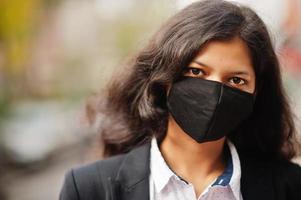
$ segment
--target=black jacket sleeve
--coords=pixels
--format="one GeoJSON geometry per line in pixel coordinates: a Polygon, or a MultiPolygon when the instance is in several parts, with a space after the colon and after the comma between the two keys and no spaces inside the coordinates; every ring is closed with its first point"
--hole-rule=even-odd
{"type": "Polygon", "coordinates": [[[301,199],[301,167],[295,164],[290,164],[290,166],[286,168],[286,171],[285,176],[283,179],[286,183],[286,187],[287,199],[294,199],[298,200],[301,199]]]}
{"type": "Polygon", "coordinates": [[[100,177],[100,173],[98,167],[98,163],[94,163],[92,164],[72,169],[68,172],[66,174],[64,183],[60,193],[60,200],[103,200],[107,199],[106,196],[106,189],[103,185],[103,181],[100,177]]]}
{"type": "Polygon", "coordinates": [[[120,165],[121,157],[115,157],[110,159],[99,161],[86,165],[71,169],[71,170],[66,173],[64,182],[59,197],[60,200],[107,200],[112,199],[114,186],[111,181],[116,175],[117,170],[120,165]]]}
{"type": "Polygon", "coordinates": [[[70,171],[66,173],[64,183],[60,193],[59,200],[79,200],[79,197],[78,192],[74,178],[74,173],[72,168],[70,171]]]}

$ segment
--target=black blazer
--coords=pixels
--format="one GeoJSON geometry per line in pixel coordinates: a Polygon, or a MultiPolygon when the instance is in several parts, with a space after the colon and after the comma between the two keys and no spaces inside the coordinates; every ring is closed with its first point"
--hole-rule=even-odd
{"type": "MultiPolygon", "coordinates": [[[[150,142],[133,150],[126,154],[116,156],[90,164],[85,166],[70,170],[66,175],[64,184],[60,194],[60,200],[149,200],[149,174],[150,142]]],[[[247,159],[240,155],[241,167],[241,192],[244,200],[301,200],[301,167],[295,164],[288,162],[259,161],[252,159],[247,159]]]]}

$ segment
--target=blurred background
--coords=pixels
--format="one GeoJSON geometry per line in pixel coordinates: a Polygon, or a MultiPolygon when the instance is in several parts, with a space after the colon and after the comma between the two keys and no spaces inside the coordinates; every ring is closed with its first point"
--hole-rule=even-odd
{"type": "MultiPolygon", "coordinates": [[[[23,200],[58,199],[59,192],[66,170],[74,166],[101,158],[97,134],[93,127],[89,127],[84,112],[88,98],[102,89],[110,78],[118,69],[122,69],[124,61],[144,45],[148,39],[167,18],[191,2],[191,0],[40,0],[0,0],[0,187],[0,200],[23,200]]],[[[236,0],[250,6],[256,10],[266,23],[272,34],[273,41],[282,66],[284,82],[296,115],[301,120],[301,0],[236,0]]],[[[294,161],[301,164],[301,158],[297,157],[294,161]]],[[[301,123],[296,119],[299,130],[301,123]]]]}

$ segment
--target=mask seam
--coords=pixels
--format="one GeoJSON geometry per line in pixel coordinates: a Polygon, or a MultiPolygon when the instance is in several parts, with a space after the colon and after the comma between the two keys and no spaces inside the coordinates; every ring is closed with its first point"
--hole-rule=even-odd
{"type": "Polygon", "coordinates": [[[209,127],[205,134],[205,138],[207,138],[207,137],[210,131],[211,133],[213,126],[214,125],[216,121],[216,117],[218,110],[220,106],[222,96],[224,91],[222,90],[224,90],[224,86],[222,84],[220,87],[219,95],[220,93],[218,101],[216,105],[215,112],[214,110],[213,116],[209,124],[211,125],[209,127]]]}

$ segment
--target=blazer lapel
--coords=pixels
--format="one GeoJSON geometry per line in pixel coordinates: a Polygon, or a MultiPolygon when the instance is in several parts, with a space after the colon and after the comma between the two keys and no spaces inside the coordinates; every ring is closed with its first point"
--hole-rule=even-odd
{"type": "Polygon", "coordinates": [[[244,200],[268,200],[266,199],[272,200],[276,198],[275,195],[273,184],[273,178],[271,170],[272,169],[274,168],[270,167],[266,167],[269,165],[265,162],[259,162],[255,160],[251,160],[241,159],[241,192],[244,200]]]}
{"type": "Polygon", "coordinates": [[[117,191],[114,193],[119,195],[113,200],[149,200],[149,178],[150,170],[149,166],[150,162],[150,143],[145,144],[133,150],[128,154],[126,156],[121,164],[115,180],[115,189],[119,188],[117,193],[117,191]],[[120,186],[116,187],[116,185],[117,184],[120,186]]]}
{"type": "MultiPolygon", "coordinates": [[[[149,182],[150,166],[149,168],[150,160],[150,143],[148,143],[135,149],[128,153],[122,162],[116,177],[112,182],[113,190],[115,195],[112,200],[149,200],[149,182]]],[[[258,162],[257,160],[247,159],[240,155],[241,167],[241,192],[244,200],[264,200],[268,199],[271,200],[276,199],[273,183],[273,178],[271,170],[273,166],[268,167],[268,162],[258,162]]]]}

